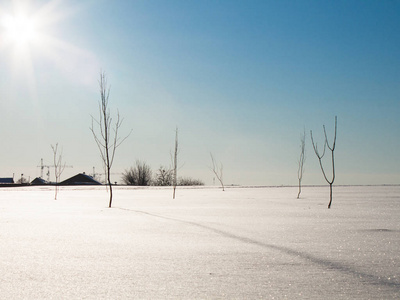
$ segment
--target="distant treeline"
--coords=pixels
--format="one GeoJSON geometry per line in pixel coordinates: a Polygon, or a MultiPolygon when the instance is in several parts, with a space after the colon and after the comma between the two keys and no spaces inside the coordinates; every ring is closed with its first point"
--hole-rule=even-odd
{"type": "MultiPolygon", "coordinates": [[[[153,173],[150,166],[144,162],[137,160],[135,165],[128,169],[124,171],[122,177],[123,183],[127,185],[142,186],[173,186],[173,169],[160,166],[157,171],[153,173]]],[[[195,186],[204,185],[204,182],[198,179],[194,179],[189,177],[180,177],[177,181],[177,186],[195,186]]]]}

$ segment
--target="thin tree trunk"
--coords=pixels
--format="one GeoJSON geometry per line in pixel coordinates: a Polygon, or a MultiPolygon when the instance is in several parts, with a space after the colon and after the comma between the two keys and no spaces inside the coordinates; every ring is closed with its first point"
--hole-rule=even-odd
{"type": "Polygon", "coordinates": [[[297,199],[299,199],[301,192],[301,179],[299,179],[299,188],[298,192],[297,199]]]}
{"type": "Polygon", "coordinates": [[[112,187],[111,183],[109,183],[110,193],[109,208],[111,208],[112,202],[112,198],[113,194],[112,191],[112,187]]]}
{"type": "Polygon", "coordinates": [[[112,187],[110,177],[110,169],[108,169],[107,176],[108,184],[110,191],[110,197],[109,204],[109,208],[111,208],[112,202],[112,195],[113,197],[112,191],[112,187]]]}
{"type": "Polygon", "coordinates": [[[332,183],[330,183],[330,201],[328,205],[328,209],[330,209],[332,201],[332,183]]]}

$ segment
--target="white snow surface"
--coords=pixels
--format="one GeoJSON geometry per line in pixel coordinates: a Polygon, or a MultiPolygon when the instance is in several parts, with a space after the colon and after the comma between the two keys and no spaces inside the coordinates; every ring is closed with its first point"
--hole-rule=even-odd
{"type": "Polygon", "coordinates": [[[108,208],[108,195],[104,187],[64,187],[60,189],[58,199],[54,201],[54,189],[48,187],[0,188],[0,299],[400,299],[400,186],[334,186],[332,208],[327,210],[329,187],[304,187],[300,199],[296,199],[297,187],[232,187],[223,192],[219,187],[177,188],[177,197],[173,201],[171,188],[138,188],[118,186],[114,188],[113,208],[108,208]]]}

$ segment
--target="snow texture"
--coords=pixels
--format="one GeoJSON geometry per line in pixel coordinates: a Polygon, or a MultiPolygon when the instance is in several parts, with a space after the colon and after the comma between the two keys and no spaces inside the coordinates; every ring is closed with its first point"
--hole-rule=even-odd
{"type": "Polygon", "coordinates": [[[296,199],[297,189],[293,187],[257,188],[230,187],[224,192],[220,189],[211,187],[195,188],[178,188],[176,200],[172,200],[172,188],[114,187],[113,209],[108,208],[108,195],[104,187],[61,187],[58,200],[54,200],[54,189],[47,187],[0,188],[0,299],[400,299],[400,186],[388,186],[334,187],[332,208],[328,210],[329,187],[304,187],[300,199],[296,199]]]}

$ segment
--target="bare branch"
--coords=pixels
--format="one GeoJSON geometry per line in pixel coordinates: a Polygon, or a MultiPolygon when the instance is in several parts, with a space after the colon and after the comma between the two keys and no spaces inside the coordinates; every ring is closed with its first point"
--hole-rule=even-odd
{"type": "Polygon", "coordinates": [[[324,147],[322,155],[319,155],[319,153],[317,145],[318,144],[314,144],[313,136],[312,134],[312,130],[310,130],[310,134],[313,147],[315,153],[319,159],[322,159],[325,154],[326,147],[326,143],[324,143],[324,147]]]}
{"type": "Polygon", "coordinates": [[[334,137],[333,146],[331,147],[330,148],[326,132],[325,125],[323,125],[323,127],[326,143],[328,148],[332,151],[334,151],[336,143],[336,139],[337,125],[337,116],[335,116],[335,126],[334,137]]]}

